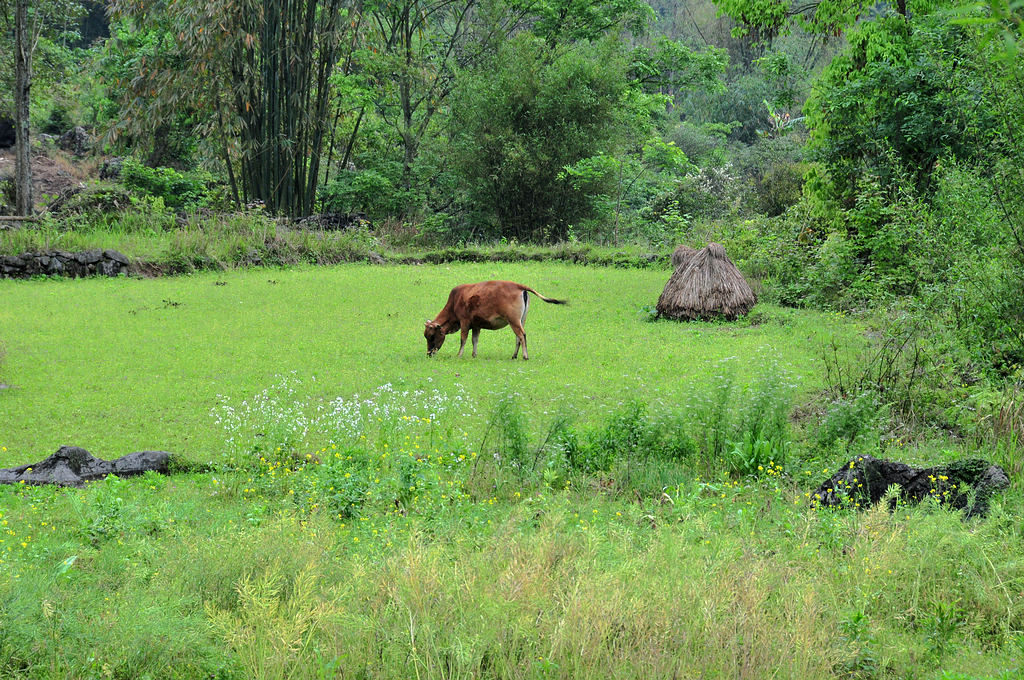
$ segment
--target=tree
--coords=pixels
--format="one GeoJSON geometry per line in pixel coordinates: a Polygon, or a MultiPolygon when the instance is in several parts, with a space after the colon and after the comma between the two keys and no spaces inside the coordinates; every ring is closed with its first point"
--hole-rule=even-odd
{"type": "Polygon", "coordinates": [[[470,219],[489,236],[557,240],[567,238],[571,226],[598,216],[613,218],[615,234],[629,192],[645,172],[644,164],[655,148],[653,122],[667,111],[673,98],[684,89],[715,86],[725,66],[725,54],[719,50],[694,51],[678,42],[662,39],[648,43],[642,36],[652,11],[647,3],[630,0],[545,0],[522,4],[529,9],[512,38],[502,45],[493,59],[461,75],[453,111],[452,154],[471,212],[470,219]]]}
{"type": "Polygon", "coordinates": [[[9,28],[13,28],[14,40],[12,47],[14,62],[13,104],[16,139],[15,209],[18,215],[29,216],[34,210],[31,174],[31,143],[30,126],[31,92],[33,80],[33,58],[42,33],[50,27],[60,28],[63,24],[70,22],[81,13],[81,5],[74,0],[52,0],[36,3],[30,8],[28,0],[14,0],[13,19],[10,3],[6,0],[1,0],[0,5],[0,14],[9,28]]]}
{"type": "Polygon", "coordinates": [[[477,218],[489,226],[489,236],[501,235],[523,240],[545,237],[556,240],[565,238],[569,225],[588,216],[590,207],[586,196],[572,190],[570,179],[558,179],[564,167],[600,153],[613,154],[619,150],[624,132],[617,109],[627,88],[625,55],[613,39],[575,49],[559,48],[552,52],[543,38],[524,32],[502,46],[490,67],[463,79],[453,111],[453,152],[457,169],[464,180],[470,204],[476,208],[477,218]]]}
{"type": "MultiPolygon", "coordinates": [[[[769,43],[778,36],[790,32],[796,25],[811,33],[822,35],[838,35],[866,16],[874,13],[876,3],[865,0],[714,0],[720,11],[737,22],[736,32],[740,34],[751,34],[758,40],[769,43]]],[[[914,12],[927,11],[935,5],[934,0],[912,0],[914,12]]],[[[895,12],[906,18],[908,12],[907,0],[896,0],[895,12]]]]}
{"type": "Polygon", "coordinates": [[[872,177],[887,194],[906,188],[898,185],[909,175],[915,191],[927,197],[932,188],[933,170],[942,159],[953,158],[968,162],[982,152],[998,123],[995,106],[985,89],[984,68],[977,58],[979,46],[976,32],[951,23],[947,14],[941,12],[907,21],[896,15],[877,19],[849,32],[847,49],[821,73],[805,106],[812,159],[821,162],[827,177],[827,186],[818,181],[815,186],[848,207],[855,199],[860,181],[872,177]]]}
{"type": "Polygon", "coordinates": [[[345,33],[352,26],[346,19],[359,8],[345,0],[216,0],[197,4],[166,0],[150,3],[116,0],[111,4],[116,17],[155,35],[157,48],[150,59],[139,58],[133,79],[117,84],[124,88],[123,115],[116,132],[143,130],[184,106],[202,116],[201,130],[216,134],[220,140],[219,152],[237,196],[239,188],[244,197],[262,200],[270,211],[295,216],[313,213],[317,190],[323,180],[320,165],[328,130],[331,76],[342,54],[345,33]],[[236,154],[241,170],[240,187],[236,187],[233,166],[236,154]]]}
{"type": "Polygon", "coordinates": [[[386,0],[371,11],[381,54],[373,63],[372,69],[377,78],[378,91],[388,97],[378,103],[379,113],[399,134],[403,151],[401,187],[408,193],[411,185],[411,171],[420,143],[440,105],[450,92],[455,64],[456,49],[466,32],[468,16],[476,0],[386,0]]]}
{"type": "Polygon", "coordinates": [[[31,75],[31,57],[34,50],[33,32],[28,22],[28,0],[16,0],[15,13],[15,43],[14,47],[15,65],[14,115],[16,136],[16,170],[15,187],[16,203],[15,210],[18,215],[27,216],[33,212],[34,206],[32,191],[32,185],[30,151],[30,126],[29,122],[31,75]]]}

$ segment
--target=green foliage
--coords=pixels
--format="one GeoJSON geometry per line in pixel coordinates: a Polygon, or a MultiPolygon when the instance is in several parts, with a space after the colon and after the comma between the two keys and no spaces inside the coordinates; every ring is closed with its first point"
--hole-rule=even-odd
{"type": "Polygon", "coordinates": [[[350,173],[342,173],[323,187],[320,196],[320,207],[325,212],[340,212],[345,213],[364,212],[370,220],[377,221],[401,213],[404,204],[402,191],[396,187],[390,179],[376,170],[369,169],[350,173]]]}
{"type": "MultiPolygon", "coordinates": [[[[455,132],[453,146],[456,166],[465,183],[467,196],[486,226],[485,236],[505,236],[525,240],[530,238],[565,240],[570,225],[589,216],[594,211],[588,195],[570,190],[570,179],[558,179],[564,168],[604,152],[613,155],[620,150],[625,132],[619,107],[627,89],[625,57],[616,42],[604,41],[570,50],[559,48],[551,52],[541,39],[524,32],[504,45],[488,73],[468,76],[461,81],[454,113],[455,132]]],[[[590,188],[589,193],[611,193],[611,189],[590,188]]]]}
{"type": "Polygon", "coordinates": [[[887,416],[886,409],[882,408],[877,394],[871,391],[865,391],[851,398],[835,400],[829,404],[816,433],[817,444],[824,449],[833,446],[838,442],[843,443],[843,450],[851,454],[860,451],[867,451],[878,444],[881,428],[887,416]]]}
{"type": "Polygon", "coordinates": [[[198,130],[213,138],[211,155],[223,163],[235,190],[264,201],[270,211],[299,216],[311,214],[321,178],[320,166],[328,130],[328,105],[331,100],[330,75],[342,55],[343,37],[349,26],[346,10],[337,2],[322,5],[315,0],[281,0],[271,9],[249,3],[211,3],[200,6],[157,3],[112,2],[109,11],[115,18],[151,37],[140,46],[149,54],[130,53],[132,78],[118,79],[121,101],[117,130],[122,133],[155,133],[158,142],[174,117],[182,113],[194,119],[198,130]],[[232,153],[237,157],[241,181],[234,179],[232,153]],[[276,21],[281,16],[304,17],[290,21],[276,21]]]}
{"type": "Polygon", "coordinates": [[[181,173],[169,167],[158,167],[154,168],[143,165],[133,158],[127,158],[122,165],[122,179],[126,185],[142,192],[147,195],[161,198],[168,207],[177,209],[195,206],[203,201],[207,194],[206,183],[210,178],[200,173],[181,173]]]}
{"type": "Polygon", "coordinates": [[[493,432],[496,440],[496,450],[495,455],[500,465],[514,469],[521,477],[533,470],[528,468],[532,462],[529,455],[529,443],[526,417],[515,393],[509,392],[499,398],[494,408],[488,427],[488,434],[493,432]]]}
{"type": "Polygon", "coordinates": [[[614,460],[628,460],[650,453],[646,445],[650,437],[650,427],[646,404],[637,400],[633,400],[623,406],[609,417],[603,429],[597,433],[594,444],[605,455],[614,460]]]}
{"type": "Polygon", "coordinates": [[[1024,318],[1022,314],[1024,299],[1021,283],[1024,279],[1024,264],[1013,256],[978,260],[965,264],[961,273],[963,277],[950,292],[950,311],[954,326],[964,345],[972,351],[977,360],[993,367],[997,373],[1005,377],[1019,376],[1024,365],[1024,318]]]}
{"type": "Polygon", "coordinates": [[[46,122],[42,127],[42,132],[53,135],[59,135],[69,130],[73,125],[66,106],[59,103],[53,106],[50,111],[46,122]]]}
{"type": "Polygon", "coordinates": [[[515,9],[525,9],[535,18],[532,32],[551,46],[580,42],[596,41],[607,35],[610,29],[623,28],[637,34],[642,32],[652,17],[653,11],[647,3],[637,0],[602,0],[590,3],[580,3],[569,0],[548,0],[527,3],[516,0],[510,4],[515,9]]]}
{"type": "Polygon", "coordinates": [[[866,23],[849,36],[849,47],[824,70],[805,106],[814,159],[821,161],[829,174],[831,198],[849,206],[858,193],[857,180],[875,181],[887,197],[893,196],[907,173],[912,188],[925,194],[933,191],[932,171],[936,163],[954,157],[963,160],[977,158],[996,126],[995,109],[984,87],[984,62],[978,59],[977,35],[949,23],[943,14],[933,14],[909,22],[900,16],[887,17],[866,23]]]}
{"type": "Polygon", "coordinates": [[[878,660],[877,641],[871,631],[871,623],[867,614],[862,610],[852,610],[841,621],[840,625],[842,633],[841,639],[845,647],[845,657],[842,662],[842,668],[851,678],[872,678],[877,676],[878,670],[878,660]]]}
{"type": "MultiPolygon", "coordinates": [[[[369,458],[368,454],[358,451],[344,452],[340,459],[330,458],[316,467],[314,473],[328,510],[340,519],[350,519],[356,516],[367,497],[371,482],[367,477],[366,471],[359,466],[340,462],[351,460],[362,461],[369,458]]],[[[401,482],[403,490],[413,486],[412,479],[406,475],[401,482]]]]}

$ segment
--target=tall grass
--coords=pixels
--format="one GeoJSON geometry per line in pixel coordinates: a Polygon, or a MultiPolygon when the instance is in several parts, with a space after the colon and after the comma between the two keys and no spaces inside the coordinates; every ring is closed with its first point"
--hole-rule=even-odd
{"type": "Polygon", "coordinates": [[[128,523],[95,549],[81,543],[82,523],[66,512],[70,503],[93,504],[89,491],[3,489],[4,517],[19,535],[28,522],[39,529],[0,566],[0,674],[30,677],[421,677],[560,678],[596,677],[865,678],[938,678],[944,670],[982,679],[1024,667],[1020,643],[1024,604],[1011,585],[1021,580],[1019,517],[1000,505],[988,520],[966,526],[958,516],[926,506],[862,513],[809,511],[800,488],[778,475],[758,482],[684,479],[658,497],[616,498],[588,488],[525,494],[514,500],[465,504],[458,512],[378,516],[339,527],[326,512],[292,516],[271,497],[244,498],[202,476],[119,487],[128,523]],[[138,511],[172,492],[176,501],[161,508],[163,521],[154,526],[132,523],[138,511]],[[255,523],[250,516],[267,501],[276,506],[255,523]]]}

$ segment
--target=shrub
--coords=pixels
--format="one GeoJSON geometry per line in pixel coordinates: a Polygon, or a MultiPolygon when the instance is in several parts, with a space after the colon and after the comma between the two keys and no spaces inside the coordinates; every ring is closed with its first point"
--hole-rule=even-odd
{"type": "Polygon", "coordinates": [[[1016,375],[1024,364],[1024,262],[1018,261],[1010,255],[974,261],[963,268],[963,278],[954,288],[960,295],[951,296],[950,307],[958,335],[980,363],[992,367],[1002,378],[1016,375]]]}
{"type": "Polygon", "coordinates": [[[52,135],[60,135],[72,128],[73,124],[66,105],[59,103],[55,103],[52,107],[45,122],[42,127],[41,132],[52,135]]]}
{"type": "Polygon", "coordinates": [[[497,457],[500,464],[512,467],[522,476],[529,462],[528,457],[528,437],[526,417],[518,401],[516,394],[510,392],[500,398],[494,408],[485,439],[492,431],[497,439],[497,457]]]}
{"type": "Polygon", "coordinates": [[[864,391],[851,398],[842,398],[834,400],[828,407],[815,435],[818,445],[824,448],[829,448],[842,441],[847,450],[863,450],[877,444],[880,434],[880,428],[886,417],[887,409],[881,407],[877,394],[871,391],[864,391]]]}
{"type": "Polygon", "coordinates": [[[649,438],[650,427],[648,421],[646,404],[636,399],[624,405],[609,418],[605,426],[596,436],[595,444],[613,459],[620,459],[633,457],[640,451],[642,446],[649,438]]]}
{"type": "Polygon", "coordinates": [[[358,467],[347,463],[348,458],[359,460],[366,458],[367,454],[356,451],[354,455],[346,455],[338,459],[329,459],[323,463],[313,467],[318,484],[319,492],[333,516],[342,519],[354,517],[364,502],[369,484],[365,472],[358,467]]]}
{"type": "MultiPolygon", "coordinates": [[[[605,40],[552,51],[541,38],[523,32],[504,43],[491,66],[460,77],[455,94],[451,155],[468,200],[473,207],[472,227],[486,229],[486,236],[504,236],[509,238],[565,240],[570,226],[593,216],[600,197],[613,195],[612,177],[602,175],[576,191],[564,168],[602,155],[614,158],[633,119],[621,110],[625,102],[641,108],[623,95],[629,86],[627,71],[630,62],[617,43],[605,40]]],[[[643,113],[636,109],[628,113],[641,118],[643,113]]]]}
{"type": "Polygon", "coordinates": [[[206,177],[198,173],[181,173],[169,167],[150,167],[143,165],[133,158],[127,158],[122,165],[122,179],[126,185],[151,196],[160,197],[168,207],[177,209],[200,203],[206,196],[206,177]]]}
{"type": "Polygon", "coordinates": [[[320,190],[320,208],[325,212],[337,212],[341,213],[364,212],[373,221],[378,221],[395,214],[401,214],[404,204],[400,191],[388,177],[375,170],[364,170],[353,172],[342,172],[320,190]]]}
{"type": "Polygon", "coordinates": [[[699,125],[687,121],[683,121],[670,130],[666,136],[673,143],[683,152],[690,161],[700,166],[719,166],[725,164],[726,152],[725,137],[729,134],[735,124],[731,125],[716,124],[712,123],[699,125]]]}

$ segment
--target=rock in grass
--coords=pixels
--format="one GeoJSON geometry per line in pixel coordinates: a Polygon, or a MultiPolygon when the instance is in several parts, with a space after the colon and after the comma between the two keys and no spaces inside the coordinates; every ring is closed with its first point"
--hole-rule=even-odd
{"type": "Polygon", "coordinates": [[[140,475],[150,470],[167,475],[169,468],[170,454],[162,451],[146,451],[131,453],[115,460],[109,461],[96,458],[83,448],[63,445],[58,451],[41,462],[8,469],[0,469],[0,484],[24,483],[34,485],[53,484],[61,486],[83,486],[85,482],[102,479],[111,474],[121,477],[140,475]]]}
{"type": "Polygon", "coordinates": [[[865,455],[851,459],[817,489],[811,500],[817,506],[841,506],[866,507],[880,501],[890,487],[895,487],[901,500],[910,503],[915,503],[929,497],[935,498],[942,505],[966,512],[966,516],[984,516],[988,510],[988,500],[995,491],[1009,486],[1009,478],[1004,469],[985,460],[975,458],[956,461],[943,465],[926,468],[915,468],[900,462],[884,460],[865,455]]]}

